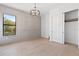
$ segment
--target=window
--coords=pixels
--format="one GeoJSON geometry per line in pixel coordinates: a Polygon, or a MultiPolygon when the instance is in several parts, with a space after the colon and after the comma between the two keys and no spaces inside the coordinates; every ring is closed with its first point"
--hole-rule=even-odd
{"type": "Polygon", "coordinates": [[[5,36],[12,35],[16,35],[16,17],[12,15],[6,14],[4,14],[3,19],[3,35],[5,36]]]}

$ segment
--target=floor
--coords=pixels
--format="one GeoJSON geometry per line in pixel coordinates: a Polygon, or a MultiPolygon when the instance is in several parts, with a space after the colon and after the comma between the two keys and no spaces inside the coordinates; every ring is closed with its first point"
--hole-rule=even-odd
{"type": "Polygon", "coordinates": [[[16,43],[3,46],[0,46],[0,55],[3,56],[62,56],[66,55],[67,56],[71,55],[76,56],[74,55],[79,55],[79,49],[76,47],[72,45],[66,44],[65,45],[53,42],[51,42],[44,38],[39,38],[41,39],[30,40],[16,43]]]}

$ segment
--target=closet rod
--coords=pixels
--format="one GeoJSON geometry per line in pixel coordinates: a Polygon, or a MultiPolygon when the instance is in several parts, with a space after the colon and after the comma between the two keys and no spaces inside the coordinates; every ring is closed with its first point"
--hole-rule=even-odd
{"type": "Polygon", "coordinates": [[[78,18],[73,18],[75,19],[65,20],[65,22],[69,22],[78,21],[78,18]]]}

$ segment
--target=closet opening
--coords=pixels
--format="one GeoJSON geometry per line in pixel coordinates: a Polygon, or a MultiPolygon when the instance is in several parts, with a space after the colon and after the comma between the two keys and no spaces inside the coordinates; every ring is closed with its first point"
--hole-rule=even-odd
{"type": "Polygon", "coordinates": [[[77,47],[78,47],[78,9],[77,9],[63,13],[65,14],[65,22],[64,20],[65,24],[64,22],[65,26],[64,25],[65,32],[64,30],[65,34],[64,32],[65,41],[65,44],[68,44],[73,45],[77,47]]]}

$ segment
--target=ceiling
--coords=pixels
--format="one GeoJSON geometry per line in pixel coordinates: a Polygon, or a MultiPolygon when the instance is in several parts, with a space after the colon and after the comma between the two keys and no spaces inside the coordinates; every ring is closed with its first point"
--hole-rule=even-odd
{"type": "MultiPolygon", "coordinates": [[[[14,8],[24,11],[29,13],[32,8],[34,7],[34,3],[1,3],[4,5],[14,8]]],[[[47,13],[52,9],[57,7],[58,6],[62,4],[60,3],[37,3],[37,9],[39,9],[41,14],[41,15],[45,15],[47,13]]]]}

